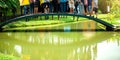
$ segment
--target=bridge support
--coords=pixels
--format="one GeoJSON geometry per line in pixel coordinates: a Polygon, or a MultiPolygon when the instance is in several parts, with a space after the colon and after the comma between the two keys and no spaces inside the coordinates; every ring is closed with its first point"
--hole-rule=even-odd
{"type": "Polygon", "coordinates": [[[106,27],[106,31],[114,31],[114,28],[107,26],[106,27]]]}

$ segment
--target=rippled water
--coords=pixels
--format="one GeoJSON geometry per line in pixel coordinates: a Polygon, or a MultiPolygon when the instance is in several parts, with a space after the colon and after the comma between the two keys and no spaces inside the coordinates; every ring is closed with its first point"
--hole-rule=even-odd
{"type": "Polygon", "coordinates": [[[99,32],[93,32],[86,31],[82,32],[1,32],[0,35],[0,53],[10,55],[17,56],[15,57],[20,57],[21,60],[120,60],[120,33],[118,32],[103,32],[97,31],[99,32]]]}

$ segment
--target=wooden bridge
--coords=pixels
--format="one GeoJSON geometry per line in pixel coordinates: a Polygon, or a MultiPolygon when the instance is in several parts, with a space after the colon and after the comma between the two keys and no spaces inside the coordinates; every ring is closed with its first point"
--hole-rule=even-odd
{"type": "Polygon", "coordinates": [[[26,15],[14,18],[1,23],[0,26],[0,30],[2,31],[3,30],[3,26],[7,25],[8,24],[13,22],[22,20],[23,18],[25,20],[32,17],[45,16],[52,16],[52,20],[54,16],[58,16],[58,21],[60,17],[61,16],[73,16],[73,21],[75,17],[79,18],[80,17],[87,18],[87,19],[95,21],[102,24],[102,25],[106,26],[106,31],[113,31],[114,30],[114,26],[112,24],[108,23],[103,20],[89,16],[81,15],[77,14],[73,14],[59,13],[52,13],[48,14],[34,14],[26,15]]]}

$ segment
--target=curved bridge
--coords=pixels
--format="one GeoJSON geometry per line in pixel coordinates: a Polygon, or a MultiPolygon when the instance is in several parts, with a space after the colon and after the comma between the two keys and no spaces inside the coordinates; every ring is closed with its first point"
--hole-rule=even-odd
{"type": "Polygon", "coordinates": [[[9,23],[21,20],[21,19],[25,19],[33,17],[42,16],[52,16],[52,20],[53,18],[53,16],[58,16],[58,21],[59,19],[59,18],[61,15],[64,16],[73,16],[73,20],[75,16],[76,17],[81,17],[86,18],[90,20],[93,20],[104,25],[105,27],[106,25],[106,30],[109,31],[113,31],[114,30],[114,26],[111,24],[104,21],[100,19],[95,18],[88,16],[81,15],[77,14],[71,14],[57,13],[52,13],[48,14],[34,14],[26,15],[14,18],[1,23],[0,26],[0,30],[4,29],[2,27],[8,24],[9,23]]]}

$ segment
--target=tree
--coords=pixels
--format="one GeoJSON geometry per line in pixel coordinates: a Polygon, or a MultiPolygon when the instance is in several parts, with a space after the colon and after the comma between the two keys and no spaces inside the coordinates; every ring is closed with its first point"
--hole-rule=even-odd
{"type": "Polygon", "coordinates": [[[1,11],[4,16],[8,13],[6,12],[11,12],[12,9],[17,9],[19,5],[19,1],[17,0],[0,0],[0,13],[1,11]]]}
{"type": "Polygon", "coordinates": [[[107,13],[107,8],[108,4],[109,6],[113,5],[110,3],[113,1],[107,0],[98,0],[99,4],[98,2],[99,8],[102,12],[103,13],[107,13]]]}
{"type": "Polygon", "coordinates": [[[112,5],[111,8],[111,12],[110,13],[115,15],[115,17],[120,17],[120,0],[113,0],[115,1],[111,0],[110,1],[112,5]]]}

